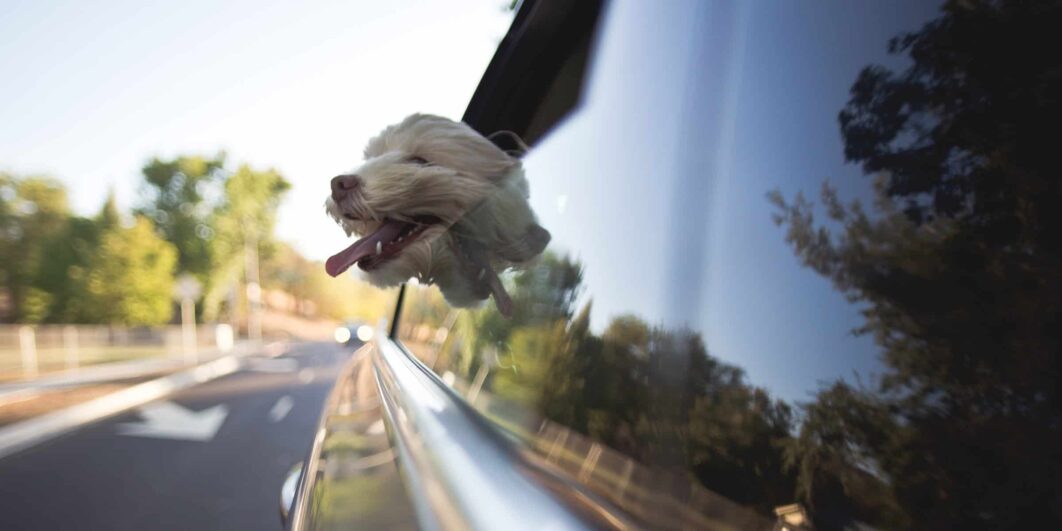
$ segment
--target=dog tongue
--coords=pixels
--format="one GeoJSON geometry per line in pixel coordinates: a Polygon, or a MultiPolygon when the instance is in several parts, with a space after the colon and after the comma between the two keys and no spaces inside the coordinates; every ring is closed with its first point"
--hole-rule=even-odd
{"type": "Polygon", "coordinates": [[[326,271],[330,276],[335,277],[344,272],[360,260],[376,253],[377,249],[377,244],[384,245],[397,238],[406,224],[400,221],[388,220],[383,223],[375,232],[357,241],[345,249],[327,259],[325,265],[326,271]]]}

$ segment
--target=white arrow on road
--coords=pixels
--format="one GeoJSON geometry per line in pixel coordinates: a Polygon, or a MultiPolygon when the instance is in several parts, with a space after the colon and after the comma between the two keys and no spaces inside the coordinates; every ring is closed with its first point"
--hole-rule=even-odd
{"type": "Polygon", "coordinates": [[[146,420],[141,423],[128,423],[118,425],[118,432],[123,435],[208,442],[215,436],[226,418],[228,411],[226,405],[218,405],[198,412],[192,411],[172,402],[160,401],[141,407],[140,414],[146,420]]]}

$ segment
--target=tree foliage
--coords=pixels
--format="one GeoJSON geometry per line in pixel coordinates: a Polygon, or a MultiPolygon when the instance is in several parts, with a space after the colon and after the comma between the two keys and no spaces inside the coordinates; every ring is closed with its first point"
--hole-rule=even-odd
{"type": "Polygon", "coordinates": [[[92,219],[73,216],[68,209],[66,190],[57,180],[34,176],[22,178],[0,174],[0,252],[6,259],[2,261],[3,287],[12,305],[6,320],[31,323],[67,322],[143,325],[169,322],[171,312],[172,281],[175,252],[170,245],[156,237],[151,222],[140,218],[133,227],[124,227],[112,193],[108,197],[99,215],[92,219]]]}
{"type": "Polygon", "coordinates": [[[92,219],[73,216],[68,218],[63,229],[42,243],[45,255],[50,259],[37,270],[37,284],[48,291],[51,301],[45,322],[105,323],[104,312],[87,304],[83,297],[87,280],[86,275],[96,260],[101,234],[119,228],[122,222],[113,192],[108,196],[99,214],[92,219]]]}
{"type": "Polygon", "coordinates": [[[136,212],[152,219],[165,239],[173,244],[178,249],[178,271],[194,274],[203,282],[208,282],[214,261],[211,252],[212,229],[208,224],[219,197],[218,189],[224,178],[225,155],[221,152],[212,158],[197,156],[179,156],[170,160],[153,158],[142,169],[145,184],[143,202],[136,212]]]}
{"type": "Polygon", "coordinates": [[[33,176],[20,178],[9,174],[0,174],[0,253],[5,259],[0,261],[0,285],[6,292],[10,307],[7,319],[20,322],[41,322],[46,318],[53,299],[46,287],[41,285],[38,272],[54,263],[45,250],[44,242],[53,238],[63,231],[69,214],[66,191],[59,182],[47,177],[33,176]]]}
{"type": "MultiPolygon", "coordinates": [[[[170,321],[172,293],[168,290],[176,272],[191,272],[206,282],[206,317],[215,318],[222,302],[242,278],[247,247],[260,251],[263,272],[278,272],[283,266],[271,264],[280,249],[273,236],[279,204],[290,185],[276,170],[259,171],[243,164],[231,173],[224,169],[224,157],[179,156],[171,160],[152,159],[143,169],[145,194],[133,227],[123,226],[123,218],[112,191],[98,215],[89,219],[70,214],[66,193],[60,182],[43,177],[0,174],[0,252],[6,258],[0,263],[1,315],[5,321],[75,323],[158,324],[170,321]],[[145,236],[145,227],[163,239],[145,236]],[[174,268],[166,265],[172,250],[174,268]]],[[[326,315],[335,316],[360,309],[325,286],[323,269],[284,247],[284,263],[292,265],[297,282],[278,281],[284,275],[263,273],[265,285],[290,289],[320,301],[326,315]]]]}
{"type": "Polygon", "coordinates": [[[276,250],[273,237],[279,205],[291,185],[276,170],[259,171],[245,164],[224,178],[221,198],[206,220],[210,253],[210,268],[204,302],[204,317],[210,320],[217,316],[221,299],[239,280],[240,273],[244,273],[248,258],[246,254],[251,248],[268,260],[276,250]]]}
{"type": "Polygon", "coordinates": [[[175,268],[177,263],[177,252],[173,245],[158,236],[151,221],[143,217],[137,217],[133,226],[125,227],[120,225],[107,228],[100,234],[97,248],[83,274],[83,284],[78,297],[71,301],[75,312],[85,322],[97,322],[130,325],[151,325],[164,324],[170,320],[175,268]]]}
{"type": "Polygon", "coordinates": [[[599,335],[590,327],[591,301],[577,311],[575,305],[582,288],[582,265],[573,259],[547,253],[535,267],[519,272],[508,282],[515,310],[512,319],[505,319],[491,306],[465,316],[467,329],[460,336],[469,342],[459,361],[448,360],[472,380],[484,365],[492,367],[485,388],[506,399],[529,405],[546,417],[585,434],[647,464],[697,478],[705,486],[736,501],[768,512],[774,506],[792,502],[794,478],[784,467],[785,448],[793,418],[788,406],[748,383],[742,370],[712,357],[699,334],[687,329],[672,329],[650,325],[636,315],[616,315],[599,335]]]}
{"type": "Polygon", "coordinates": [[[946,3],[941,17],[890,42],[889,50],[908,57],[911,65],[898,73],[876,65],[865,68],[852,87],[851,98],[839,117],[847,158],[875,177],[875,210],[868,214],[860,204],[843,205],[831,187],[823,188],[822,202],[830,222],[817,224],[812,203],[799,196],[791,200],[772,194],[788,239],[801,259],[864,309],[864,333],[872,334],[882,351],[887,373],[868,390],[839,383],[821,392],[812,405],[789,457],[800,473],[800,492],[826,525],[840,525],[857,517],[891,527],[1028,527],[1062,519],[1062,492],[1056,480],[1062,469],[1057,449],[1062,446],[1062,397],[1058,390],[1062,333],[1062,185],[1057,168],[1054,130],[1062,113],[1062,62],[1058,53],[1062,5],[1058,2],[975,1],[946,3]]]}

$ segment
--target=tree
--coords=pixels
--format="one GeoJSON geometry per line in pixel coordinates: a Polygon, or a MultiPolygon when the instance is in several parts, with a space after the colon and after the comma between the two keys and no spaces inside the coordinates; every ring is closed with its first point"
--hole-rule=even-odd
{"type": "Polygon", "coordinates": [[[143,203],[136,212],[153,220],[160,234],[178,249],[178,271],[195,274],[202,282],[207,282],[213,266],[210,241],[212,234],[209,220],[218,200],[218,189],[224,177],[225,154],[220,153],[212,158],[197,156],[180,156],[170,160],[154,158],[142,168],[145,183],[143,203]]]}
{"type": "Polygon", "coordinates": [[[585,426],[585,411],[580,409],[579,401],[574,399],[583,389],[582,379],[585,372],[585,359],[576,355],[576,347],[582,344],[580,336],[588,333],[587,329],[574,329],[568,326],[582,280],[582,265],[568,256],[560,257],[547,251],[534,267],[519,272],[507,288],[513,302],[512,318],[505,318],[492,304],[473,314],[466,314],[467,326],[473,330],[464,358],[465,369],[471,377],[483,362],[497,364],[490,386],[501,396],[536,407],[550,418],[567,425],[585,426]]]}
{"type": "Polygon", "coordinates": [[[85,274],[97,250],[101,234],[118,226],[121,222],[113,189],[108,195],[100,212],[94,219],[68,216],[62,228],[43,241],[43,254],[49,258],[40,264],[34,275],[34,285],[48,294],[49,302],[44,321],[53,323],[96,322],[94,311],[82,316],[77,309],[85,307],[76,300],[84,293],[85,274]]]}
{"type": "Polygon", "coordinates": [[[210,271],[204,275],[208,280],[204,304],[204,316],[210,319],[217,315],[218,307],[223,296],[236,282],[240,273],[246,273],[245,268],[249,260],[257,261],[259,251],[272,252],[274,243],[273,238],[278,206],[291,185],[275,170],[258,171],[245,164],[224,179],[222,199],[208,218],[209,236],[210,271]]]}
{"type": "Polygon", "coordinates": [[[754,507],[767,515],[774,506],[792,502],[793,476],[784,470],[784,450],[792,423],[790,408],[782,401],[772,400],[767,392],[748,383],[743,370],[711,356],[700,335],[688,329],[669,329],[655,326],[649,333],[644,367],[637,379],[643,382],[646,403],[638,427],[638,438],[646,461],[658,466],[688,471],[706,487],[741,504],[754,507]]]}
{"type": "MultiPolygon", "coordinates": [[[[560,257],[547,251],[538,259],[538,263],[533,267],[522,271],[513,277],[511,285],[506,287],[513,301],[513,315],[508,318],[489,308],[467,315],[465,326],[469,327],[472,341],[468,346],[470,352],[481,352],[485,348],[498,348],[504,346],[517,325],[540,324],[550,326],[557,320],[567,320],[574,313],[574,304],[579,294],[582,280],[582,265],[569,257],[560,257]]],[[[474,361],[467,367],[471,370],[479,362],[474,361]]]]}
{"type": "Polygon", "coordinates": [[[576,313],[575,304],[582,285],[582,264],[569,258],[547,253],[534,267],[517,273],[507,284],[515,307],[511,320],[503,318],[491,305],[467,318],[466,351],[457,366],[471,380],[484,362],[493,365],[485,388],[504,398],[527,405],[548,419],[585,434],[638,460],[683,476],[690,475],[718,493],[763,512],[792,501],[795,475],[784,470],[785,451],[792,425],[791,408],[748,383],[742,370],[710,356],[701,336],[690,330],[653,327],[635,314],[615,316],[599,336],[590,329],[591,302],[576,313]]]}
{"type": "Polygon", "coordinates": [[[58,181],[45,177],[35,176],[20,178],[7,174],[0,174],[0,254],[6,258],[0,262],[0,284],[7,293],[11,306],[6,320],[21,322],[40,322],[46,318],[52,299],[48,291],[35,282],[37,270],[49,264],[50,258],[44,251],[44,243],[62,231],[69,214],[66,191],[58,181]]]}
{"type": "Polygon", "coordinates": [[[113,188],[109,190],[103,206],[100,211],[95,220],[97,226],[104,231],[118,226],[121,222],[121,215],[118,209],[116,198],[113,188]]]}
{"type": "Polygon", "coordinates": [[[647,398],[644,380],[645,364],[649,346],[650,328],[644,321],[632,314],[618,316],[612,320],[599,338],[588,331],[592,305],[588,303],[569,325],[576,341],[575,356],[581,359],[588,370],[583,376],[586,380],[583,402],[587,409],[585,433],[635,458],[644,458],[642,446],[635,433],[644,413],[647,398]]]}
{"type": "Polygon", "coordinates": [[[842,382],[836,382],[831,386],[819,392],[815,401],[804,407],[804,418],[798,436],[788,441],[785,448],[785,464],[796,476],[796,497],[808,504],[820,529],[843,529],[861,521],[897,529],[912,528],[915,522],[898,506],[898,500],[876,456],[892,453],[892,450],[881,445],[892,438],[889,434],[901,432],[904,428],[890,412],[888,406],[871,391],[855,389],[842,382]]]}
{"type": "Polygon", "coordinates": [[[97,250],[84,273],[84,283],[80,296],[73,301],[75,311],[84,321],[128,325],[154,325],[167,323],[171,318],[174,272],[177,262],[177,252],[174,246],[157,235],[151,221],[139,216],[131,227],[114,226],[101,233],[97,250]]]}
{"type": "Polygon", "coordinates": [[[875,177],[875,214],[869,215],[860,204],[843,205],[831,187],[823,187],[822,202],[835,230],[815,222],[813,205],[801,196],[789,201],[774,192],[771,197],[798,257],[864,309],[863,333],[873,334],[888,370],[872,389],[860,391],[840,383],[826,390],[810,405],[792,461],[801,471],[801,492],[813,509],[825,499],[849,498],[848,515],[860,514],[890,526],[1021,528],[1062,521],[1062,489],[1056,479],[1062,471],[1062,395],[1059,391],[1062,346],[1062,194],[1053,132],[1062,117],[1062,58],[1057,54],[1062,2],[959,1],[946,3],[939,18],[890,42],[890,52],[909,56],[910,66],[898,73],[873,65],[862,70],[839,117],[847,158],[875,177]],[[875,493],[851,500],[863,487],[875,493]],[[886,486],[883,494],[866,476],[886,486]]]}
{"type": "Polygon", "coordinates": [[[179,156],[171,160],[152,159],[143,169],[146,185],[145,201],[137,212],[153,219],[164,238],[175,245],[178,251],[178,271],[193,273],[204,285],[203,317],[209,320],[216,319],[227,294],[232,290],[249,262],[257,266],[258,260],[254,255],[261,252],[267,257],[273,250],[273,234],[278,206],[290,185],[276,170],[257,171],[244,163],[232,172],[225,171],[225,153],[220,153],[212,158],[197,156],[179,156]]]}

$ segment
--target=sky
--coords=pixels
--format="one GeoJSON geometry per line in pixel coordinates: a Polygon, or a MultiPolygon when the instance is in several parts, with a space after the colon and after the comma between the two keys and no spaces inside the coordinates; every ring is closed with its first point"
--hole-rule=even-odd
{"type": "Polygon", "coordinates": [[[48,174],[66,183],[74,210],[83,216],[97,212],[112,186],[121,206],[131,207],[138,199],[141,166],[152,157],[227,152],[230,163],[277,169],[294,185],[279,215],[278,234],[310,258],[323,259],[345,246],[346,236],[322,212],[329,179],[360,164],[364,145],[376,132],[414,112],[427,112],[459,119],[512,18],[505,0],[401,1],[104,1],[0,0],[0,170],[18,174],[48,174]]]}

